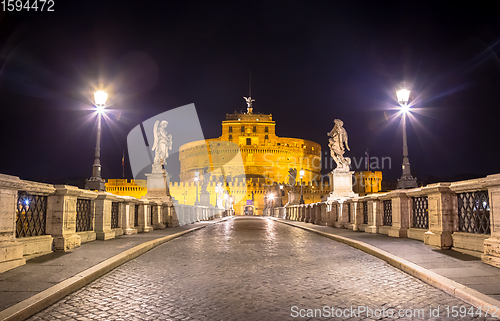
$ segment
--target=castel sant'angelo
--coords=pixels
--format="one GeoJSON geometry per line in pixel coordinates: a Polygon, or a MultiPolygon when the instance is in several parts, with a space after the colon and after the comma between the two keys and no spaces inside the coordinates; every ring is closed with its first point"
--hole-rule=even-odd
{"type": "MultiPolygon", "coordinates": [[[[288,174],[290,169],[304,170],[305,174],[302,180],[306,191],[305,199],[314,199],[311,192],[313,180],[320,181],[321,155],[321,146],[317,143],[303,139],[278,137],[275,130],[276,124],[271,114],[253,113],[252,102],[250,99],[246,113],[226,114],[226,120],[222,122],[222,135],[218,138],[196,141],[182,145],[179,151],[179,158],[181,166],[180,175],[181,181],[194,181],[196,171],[202,172],[207,169],[213,173],[210,178],[212,182],[211,187],[218,182],[227,182],[226,187],[228,191],[236,200],[234,207],[236,214],[243,214],[243,210],[246,205],[253,203],[255,214],[259,214],[265,205],[264,198],[267,194],[275,195],[275,205],[285,204],[287,200],[286,194],[281,201],[279,194],[284,194],[290,188],[285,185],[282,193],[278,191],[280,184],[288,183],[288,174]],[[213,172],[218,168],[222,170],[213,172]]],[[[182,192],[182,186],[176,186],[175,182],[171,189],[172,196],[182,192]]],[[[321,196],[319,192],[315,194],[315,201],[319,201],[321,196]]],[[[298,176],[296,184],[301,184],[298,176]]]]}
{"type": "MultiPolygon", "coordinates": [[[[276,136],[276,123],[270,114],[253,113],[252,98],[246,98],[248,107],[246,112],[227,114],[226,120],[222,121],[222,135],[217,138],[189,142],[179,147],[180,174],[180,182],[169,182],[170,193],[179,204],[199,205],[203,186],[209,194],[209,204],[215,206],[217,202],[216,185],[221,182],[225,193],[233,199],[235,215],[247,215],[250,208],[253,215],[261,215],[265,206],[282,206],[288,202],[289,182],[289,170],[296,170],[297,175],[294,188],[297,193],[303,193],[304,204],[317,202],[330,192],[328,181],[324,182],[320,172],[321,168],[321,146],[317,143],[303,139],[276,136]],[[301,180],[299,173],[302,168],[304,175],[301,180]]],[[[119,195],[126,195],[140,198],[147,193],[146,182],[122,179],[110,179],[106,184],[107,191],[119,195]]],[[[380,191],[381,172],[364,172],[363,180],[374,181],[363,183],[356,191],[362,194],[380,191]]]]}
{"type": "MultiPolygon", "coordinates": [[[[247,112],[228,114],[222,124],[222,135],[217,138],[195,141],[183,145],[179,148],[180,172],[180,182],[170,182],[170,194],[181,204],[195,205],[197,189],[200,194],[204,178],[209,180],[206,189],[210,194],[210,203],[215,206],[217,197],[215,190],[217,183],[222,182],[229,195],[235,200],[234,209],[236,215],[242,215],[247,205],[253,205],[253,214],[260,215],[265,206],[265,198],[271,195],[275,196],[271,203],[276,206],[285,205],[288,199],[287,194],[290,188],[287,184],[289,169],[304,170],[302,182],[304,199],[306,203],[318,201],[328,193],[328,188],[322,188],[320,176],[321,162],[321,146],[317,143],[303,139],[276,136],[276,123],[270,114],[253,113],[252,101],[251,97],[247,101],[247,112]],[[200,180],[197,185],[195,178],[198,171],[200,180]],[[281,184],[283,189],[278,189],[281,184]]],[[[141,197],[147,192],[144,182],[110,179],[105,187],[111,193],[141,197]]],[[[300,178],[297,173],[295,189],[300,192],[300,178]]]]}

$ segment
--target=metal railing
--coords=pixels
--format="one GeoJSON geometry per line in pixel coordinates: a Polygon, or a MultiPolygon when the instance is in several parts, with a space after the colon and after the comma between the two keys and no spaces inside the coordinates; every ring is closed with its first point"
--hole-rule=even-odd
{"type": "Polygon", "coordinates": [[[475,192],[457,193],[458,205],[458,228],[459,232],[473,233],[478,234],[491,234],[490,225],[490,211],[488,191],[479,191],[475,192]]]}
{"type": "Polygon", "coordinates": [[[368,205],[366,201],[364,202],[362,202],[363,210],[363,224],[368,224],[368,205]]]}
{"type": "Polygon", "coordinates": [[[150,204],[150,209],[149,224],[151,226],[153,225],[154,217],[154,210],[155,206],[151,205],[150,204]]]}
{"type": "Polygon", "coordinates": [[[392,226],[392,200],[384,200],[383,203],[383,225],[386,226],[392,226]]]}
{"type": "Polygon", "coordinates": [[[111,211],[111,228],[113,229],[118,228],[119,214],[119,203],[117,202],[112,202],[111,211]]]}
{"type": "Polygon", "coordinates": [[[16,210],[16,238],[45,235],[46,227],[47,196],[31,194],[24,192],[19,192],[18,195],[16,210]]]}
{"type": "Polygon", "coordinates": [[[138,222],[139,220],[139,204],[135,204],[134,217],[134,227],[136,227],[140,224],[138,222]]]}
{"type": "Polygon", "coordinates": [[[428,196],[421,196],[412,198],[413,208],[412,219],[413,223],[411,227],[419,229],[429,229],[429,225],[428,204],[428,196]]]}
{"type": "Polygon", "coordinates": [[[77,199],[76,214],[76,232],[80,232],[91,231],[93,230],[93,219],[91,209],[91,200],[85,199],[77,199]]]}
{"type": "Polygon", "coordinates": [[[351,203],[347,203],[347,213],[348,221],[350,224],[351,220],[351,203]]]}

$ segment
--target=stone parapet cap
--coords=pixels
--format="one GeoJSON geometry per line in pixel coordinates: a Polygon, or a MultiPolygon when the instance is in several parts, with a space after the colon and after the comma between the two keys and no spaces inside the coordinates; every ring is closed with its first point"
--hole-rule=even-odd
{"type": "Polygon", "coordinates": [[[493,175],[488,175],[485,179],[485,186],[487,187],[500,186],[500,174],[495,174],[493,175]]]}
{"type": "Polygon", "coordinates": [[[451,193],[453,192],[450,188],[451,183],[436,183],[434,184],[430,184],[426,186],[421,188],[423,195],[433,194],[438,193],[451,193]]]}
{"type": "Polygon", "coordinates": [[[138,200],[134,203],[138,203],[140,205],[149,205],[150,203],[150,201],[146,199],[136,199],[138,200]]]}
{"type": "Polygon", "coordinates": [[[132,203],[136,204],[140,202],[139,199],[136,198],[131,196],[118,196],[121,198],[124,203],[132,203]]]}
{"type": "Polygon", "coordinates": [[[476,191],[483,190],[487,189],[486,184],[486,179],[484,178],[479,178],[481,179],[476,179],[463,181],[455,182],[451,183],[450,188],[453,192],[457,193],[466,192],[471,192],[476,191]]]}
{"type": "MultiPolygon", "coordinates": [[[[389,192],[385,195],[388,195],[381,198],[381,199],[388,200],[386,199],[404,198],[409,198],[407,190],[395,190],[390,192],[389,192]]],[[[415,190],[417,189],[413,189],[411,190],[415,190]]]]}
{"type": "Polygon", "coordinates": [[[406,195],[409,197],[416,197],[425,196],[426,194],[426,193],[423,189],[423,187],[418,187],[420,188],[411,189],[406,191],[406,195]]]}
{"type": "Polygon", "coordinates": [[[373,201],[383,199],[389,199],[392,197],[388,196],[389,192],[385,192],[387,193],[376,193],[370,194],[360,197],[357,198],[357,201],[360,202],[368,201],[372,200],[373,201]]]}
{"type": "Polygon", "coordinates": [[[0,189],[10,189],[17,190],[23,186],[23,181],[21,181],[19,177],[1,174],[0,175],[0,189]]]}
{"type": "Polygon", "coordinates": [[[55,191],[54,195],[59,196],[74,196],[82,198],[90,199],[94,199],[97,197],[97,193],[92,191],[79,189],[79,188],[75,186],[65,185],[54,185],[55,191]]]}
{"type": "Polygon", "coordinates": [[[45,195],[53,195],[56,190],[57,189],[53,186],[55,185],[48,184],[29,181],[22,180],[23,185],[20,189],[29,193],[45,195]]]}
{"type": "Polygon", "coordinates": [[[99,192],[98,191],[96,200],[102,200],[119,201],[117,202],[123,201],[123,198],[120,196],[115,195],[108,192],[99,192]]]}

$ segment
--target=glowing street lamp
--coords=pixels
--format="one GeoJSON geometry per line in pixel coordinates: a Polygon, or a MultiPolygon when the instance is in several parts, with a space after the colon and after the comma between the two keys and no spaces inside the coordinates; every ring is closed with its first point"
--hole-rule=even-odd
{"type": "Polygon", "coordinates": [[[196,198],[195,205],[199,205],[198,194],[199,175],[199,171],[197,169],[195,172],[195,177],[194,179],[196,183],[196,198]]]}
{"type": "Polygon", "coordinates": [[[403,82],[400,87],[396,94],[398,102],[401,107],[402,120],[403,134],[403,156],[402,171],[402,175],[398,182],[397,189],[403,189],[416,188],[417,186],[416,178],[412,177],[410,169],[410,164],[408,154],[407,138],[406,127],[406,118],[410,108],[408,103],[410,96],[410,91],[403,82]]]}
{"type": "Polygon", "coordinates": [[[301,195],[300,202],[298,203],[302,204],[305,204],[303,197],[303,180],[302,182],[305,173],[304,169],[301,169],[299,172],[301,183],[301,195]]]}
{"type": "Polygon", "coordinates": [[[105,183],[101,177],[100,153],[101,123],[101,119],[104,112],[105,105],[108,95],[105,91],[98,91],[94,93],[95,103],[96,109],[98,113],[97,116],[97,133],[95,153],[95,160],[94,160],[92,176],[90,179],[86,180],[86,186],[85,188],[90,190],[105,191],[105,183]]]}
{"type": "Polygon", "coordinates": [[[269,199],[272,203],[271,208],[274,208],[274,201],[275,197],[273,193],[270,193],[269,195],[269,199]]]}

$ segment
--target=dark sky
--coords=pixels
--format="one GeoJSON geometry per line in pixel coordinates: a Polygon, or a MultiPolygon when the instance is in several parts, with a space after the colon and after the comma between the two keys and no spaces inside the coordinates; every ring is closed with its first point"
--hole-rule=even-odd
{"type": "MultiPolygon", "coordinates": [[[[206,138],[219,137],[224,114],[245,109],[243,97],[248,94],[248,76],[251,69],[255,112],[273,113],[278,136],[306,138],[317,142],[327,149],[327,132],[332,130],[334,118],[342,119],[348,132],[351,151],[345,155],[359,159],[369,147],[371,157],[392,157],[392,168],[383,168],[384,177],[394,179],[401,175],[402,137],[399,118],[392,120],[396,113],[395,89],[403,79],[411,84],[414,110],[408,129],[410,160],[413,172],[421,179],[430,176],[448,176],[466,173],[485,175],[500,172],[498,118],[500,86],[500,3],[483,1],[477,3],[404,1],[281,1],[227,2],[219,5],[208,1],[180,1],[173,5],[169,1],[55,0],[53,12],[0,12],[0,106],[3,114],[0,118],[1,145],[0,172],[28,179],[50,182],[70,177],[91,177],[95,141],[95,121],[92,110],[93,93],[99,86],[109,90],[110,117],[103,126],[102,161],[104,178],[121,178],[121,160],[128,132],[139,123],[161,112],[191,103],[196,106],[206,138]]],[[[131,177],[127,161],[126,176],[131,177]]]]}

